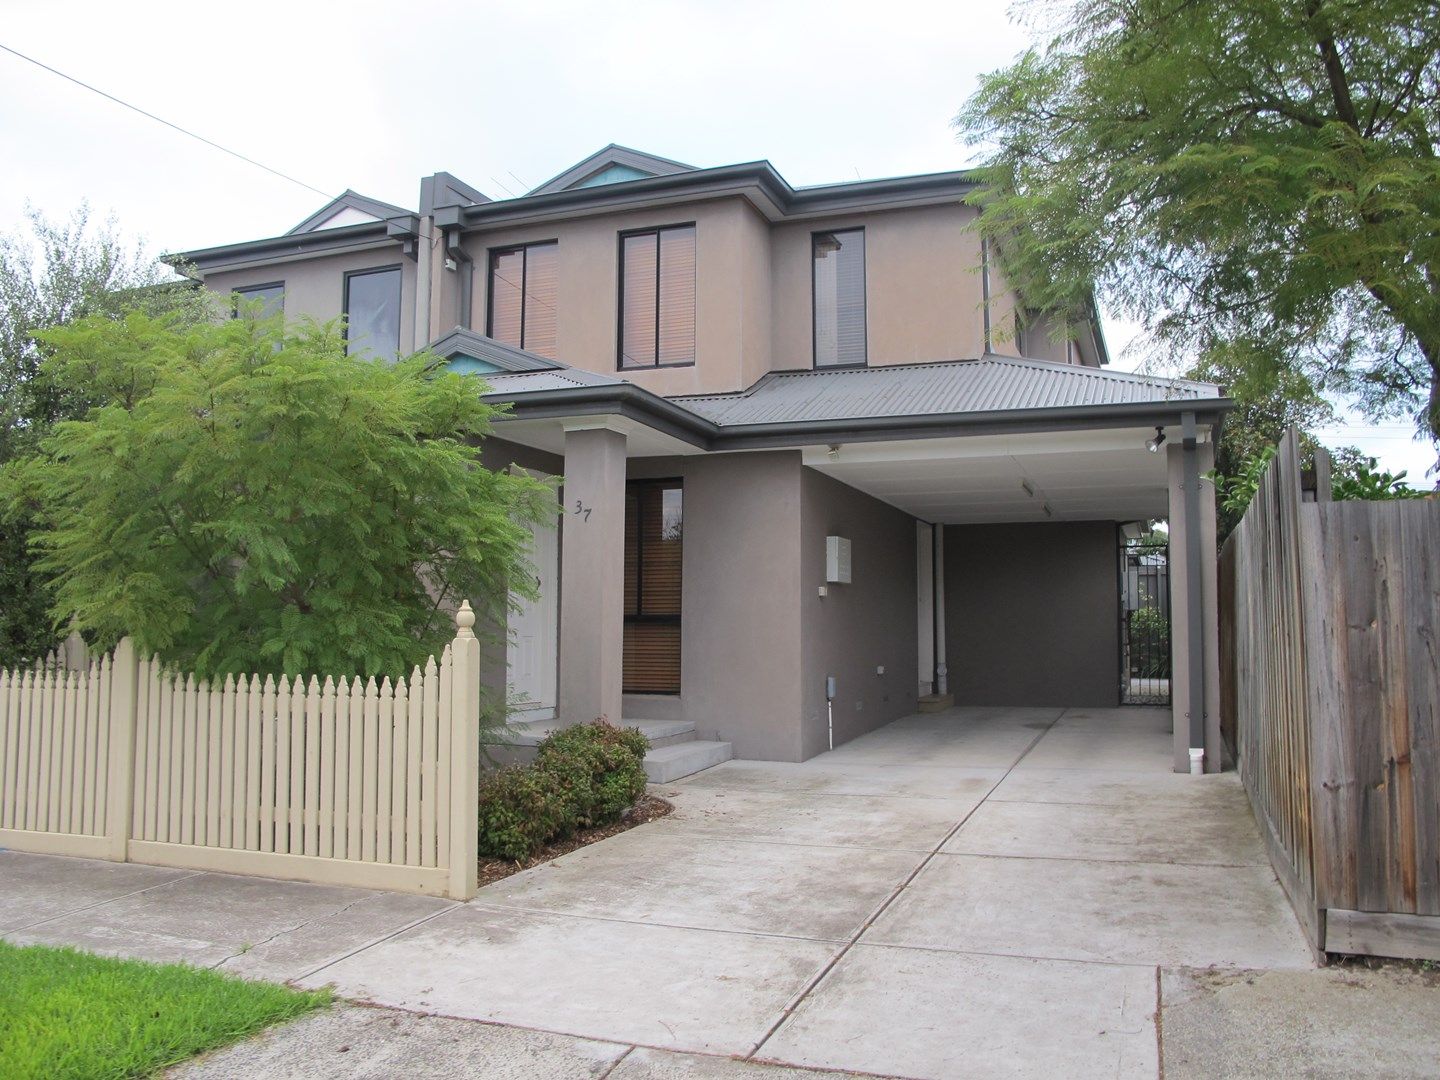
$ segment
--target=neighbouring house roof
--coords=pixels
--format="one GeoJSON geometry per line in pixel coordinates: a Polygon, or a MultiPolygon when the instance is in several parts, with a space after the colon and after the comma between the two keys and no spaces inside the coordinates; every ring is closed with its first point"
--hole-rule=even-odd
{"type": "Polygon", "coordinates": [[[452,361],[458,358],[470,358],[505,372],[531,372],[565,368],[563,364],[529,351],[514,347],[468,329],[457,327],[430,344],[431,351],[452,361]]]}
{"type": "Polygon", "coordinates": [[[1108,371],[1073,365],[989,355],[977,360],[833,370],[768,373],[743,393],[676,398],[676,402],[724,427],[729,425],[988,412],[1219,398],[1219,389],[1211,384],[1108,371]]]}
{"type": "Polygon", "coordinates": [[[1234,405],[1212,384],[989,355],[980,359],[861,369],[769,373],[741,393],[664,398],[621,378],[564,367],[540,372],[509,372],[487,376],[489,399],[511,403],[513,419],[612,413],[631,417],[705,449],[747,449],[835,440],[908,438],[1012,430],[1050,430],[1081,426],[1142,426],[1175,422],[1192,409],[1204,423],[1216,423],[1234,405]]]}
{"type": "Polygon", "coordinates": [[[413,213],[405,208],[364,196],[348,188],[344,193],[329,202],[284,234],[289,236],[323,229],[370,223],[413,213]]]}
{"type": "Polygon", "coordinates": [[[696,167],[612,143],[527,192],[525,197],[578,188],[600,186],[604,184],[693,171],[696,167]]]}

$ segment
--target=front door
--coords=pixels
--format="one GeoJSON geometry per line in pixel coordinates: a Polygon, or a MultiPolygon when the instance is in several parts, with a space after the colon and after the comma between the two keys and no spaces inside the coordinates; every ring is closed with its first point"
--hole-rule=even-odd
{"type": "MultiPolygon", "coordinates": [[[[535,601],[519,599],[520,608],[510,616],[507,656],[509,710],[515,719],[550,719],[555,716],[557,693],[558,604],[558,552],[559,530],[551,523],[532,526],[531,560],[537,577],[539,596],[535,601]]],[[[539,479],[546,479],[545,474],[530,472],[539,479]]]]}

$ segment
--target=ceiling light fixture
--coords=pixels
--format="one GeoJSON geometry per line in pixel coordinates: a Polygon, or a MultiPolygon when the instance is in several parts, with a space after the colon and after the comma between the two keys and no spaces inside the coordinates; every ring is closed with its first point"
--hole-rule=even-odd
{"type": "Polygon", "coordinates": [[[1146,441],[1145,445],[1148,450],[1153,453],[1158,452],[1161,446],[1167,440],[1163,426],[1156,426],[1156,435],[1146,441]]]}

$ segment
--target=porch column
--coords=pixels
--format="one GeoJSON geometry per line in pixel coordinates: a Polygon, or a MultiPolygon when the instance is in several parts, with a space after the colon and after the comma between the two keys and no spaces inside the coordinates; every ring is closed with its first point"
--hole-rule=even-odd
{"type": "Polygon", "coordinates": [[[566,422],[561,543],[558,714],[562,723],[583,723],[602,716],[617,724],[621,722],[626,454],[627,435],[610,427],[611,420],[604,417],[566,422]]]}
{"type": "Polygon", "coordinates": [[[1214,467],[1214,443],[1200,442],[1190,413],[1181,432],[1174,432],[1166,447],[1169,488],[1171,631],[1172,655],[1171,672],[1174,766],[1176,772],[1189,772],[1189,750],[1193,745],[1205,749],[1205,772],[1219,772],[1223,764],[1219,710],[1218,597],[1215,492],[1213,483],[1202,477],[1214,467]]]}

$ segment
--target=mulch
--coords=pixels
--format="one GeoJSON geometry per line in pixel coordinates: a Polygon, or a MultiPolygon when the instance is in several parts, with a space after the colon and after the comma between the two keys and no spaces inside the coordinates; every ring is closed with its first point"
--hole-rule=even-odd
{"type": "Polygon", "coordinates": [[[581,830],[568,837],[554,841],[544,847],[528,861],[516,862],[501,859],[483,858],[479,860],[478,884],[481,888],[526,869],[543,864],[591,844],[668,815],[673,809],[672,804],[661,798],[646,794],[619,821],[609,824],[581,830]]]}

